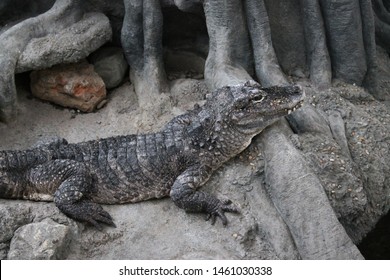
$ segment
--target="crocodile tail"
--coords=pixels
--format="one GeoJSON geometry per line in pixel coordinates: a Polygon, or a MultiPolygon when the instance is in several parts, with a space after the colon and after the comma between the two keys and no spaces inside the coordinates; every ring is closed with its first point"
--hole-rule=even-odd
{"type": "Polygon", "coordinates": [[[29,149],[31,150],[11,151],[0,151],[0,170],[23,170],[46,162],[51,159],[51,151],[44,149],[29,149]]]}

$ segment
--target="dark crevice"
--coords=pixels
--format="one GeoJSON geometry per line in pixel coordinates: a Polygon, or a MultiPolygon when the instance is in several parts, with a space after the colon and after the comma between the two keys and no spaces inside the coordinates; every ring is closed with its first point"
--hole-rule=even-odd
{"type": "Polygon", "coordinates": [[[169,80],[173,77],[178,78],[177,74],[180,72],[184,75],[190,75],[187,77],[194,77],[203,78],[205,63],[208,54],[209,44],[209,39],[204,12],[201,10],[196,13],[184,12],[175,7],[167,7],[162,10],[163,14],[163,34],[162,41],[164,52],[164,59],[165,69],[168,75],[169,80]]]}
{"type": "Polygon", "coordinates": [[[31,17],[36,16],[45,12],[51,8],[56,0],[38,0],[34,1],[16,0],[1,0],[0,7],[0,27],[7,25],[12,25],[17,22],[21,22],[21,21],[31,17]]]}
{"type": "Polygon", "coordinates": [[[184,12],[175,7],[163,8],[163,19],[164,23],[163,34],[163,46],[169,48],[182,49],[200,52],[207,56],[208,44],[208,37],[205,16],[203,12],[197,14],[184,12]],[[207,50],[204,50],[206,46],[207,50]]]}
{"type": "Polygon", "coordinates": [[[366,237],[362,240],[358,246],[359,250],[366,259],[371,260],[390,260],[390,212],[382,217],[378,222],[372,231],[368,233],[366,237]]]}

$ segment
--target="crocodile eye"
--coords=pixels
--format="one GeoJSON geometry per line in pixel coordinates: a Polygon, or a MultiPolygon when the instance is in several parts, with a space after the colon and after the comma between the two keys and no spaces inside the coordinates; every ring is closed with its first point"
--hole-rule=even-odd
{"type": "Polygon", "coordinates": [[[265,99],[265,95],[258,95],[252,98],[253,103],[259,103],[261,102],[265,99]]]}

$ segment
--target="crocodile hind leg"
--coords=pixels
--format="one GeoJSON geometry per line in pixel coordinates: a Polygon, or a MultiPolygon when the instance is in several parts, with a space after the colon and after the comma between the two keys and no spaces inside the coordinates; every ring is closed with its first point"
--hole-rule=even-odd
{"type": "Polygon", "coordinates": [[[48,193],[53,194],[55,204],[63,213],[72,218],[79,221],[84,221],[90,223],[99,229],[102,228],[100,223],[104,223],[110,225],[115,226],[110,215],[99,205],[90,200],[90,195],[94,193],[93,179],[88,168],[85,164],[72,160],[53,160],[31,169],[28,175],[28,179],[33,188],[40,193],[48,193]]]}

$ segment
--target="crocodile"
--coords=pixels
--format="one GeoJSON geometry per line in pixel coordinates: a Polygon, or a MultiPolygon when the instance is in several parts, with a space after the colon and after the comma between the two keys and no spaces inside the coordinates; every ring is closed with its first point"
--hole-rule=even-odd
{"type": "Polygon", "coordinates": [[[0,151],[0,198],[25,199],[39,201],[53,201],[61,212],[73,219],[91,224],[100,229],[105,225],[115,226],[112,218],[100,204],[118,204],[138,202],[154,198],[170,197],[177,206],[188,212],[204,212],[213,224],[218,217],[223,224],[227,224],[226,212],[239,212],[238,207],[228,199],[219,199],[215,196],[199,189],[221,165],[241,152],[251,143],[252,138],[281,117],[289,114],[301,106],[304,98],[303,88],[297,85],[279,86],[263,88],[253,80],[238,85],[221,87],[207,96],[204,104],[174,118],[159,131],[154,133],[119,136],[77,143],[69,143],[64,139],[25,150],[16,150],[0,151]]]}

